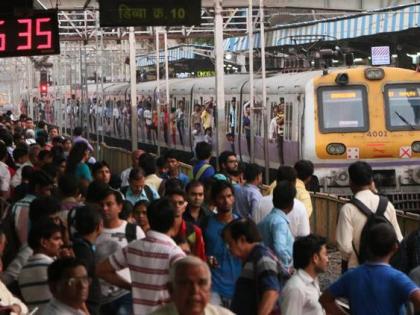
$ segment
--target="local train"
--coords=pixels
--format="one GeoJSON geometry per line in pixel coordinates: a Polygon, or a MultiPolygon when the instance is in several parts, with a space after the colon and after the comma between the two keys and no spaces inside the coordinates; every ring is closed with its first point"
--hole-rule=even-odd
{"type": "MultiPolygon", "coordinates": [[[[292,73],[270,73],[266,79],[267,106],[265,112],[261,106],[262,82],[258,76],[254,81],[254,111],[251,119],[255,145],[253,152],[255,161],[264,167],[264,137],[272,137],[264,132],[264,124],[270,124],[277,109],[281,106],[284,112],[282,149],[285,164],[293,165],[299,158],[313,161],[323,191],[349,195],[347,166],[358,159],[367,161],[372,165],[379,188],[385,193],[419,193],[420,175],[420,72],[394,67],[371,67],[361,66],[292,73]]],[[[190,153],[194,142],[194,126],[192,122],[192,114],[196,104],[208,107],[215,98],[215,77],[200,78],[170,79],[169,84],[170,105],[160,107],[156,104],[165,104],[165,81],[160,81],[159,91],[155,81],[137,83],[139,126],[139,142],[174,148],[190,153]],[[144,113],[145,104],[151,107],[152,119],[161,120],[158,139],[147,134],[144,113]],[[183,116],[182,128],[177,128],[177,112],[181,109],[183,116]],[[159,115],[158,108],[165,108],[159,115]]],[[[226,149],[234,149],[244,161],[250,161],[249,142],[249,109],[249,76],[245,74],[225,75],[225,125],[220,127],[213,121],[214,131],[228,133],[230,142],[226,141],[226,149]]],[[[90,101],[90,108],[97,106],[95,111],[84,111],[95,116],[91,131],[101,130],[106,135],[122,139],[130,139],[130,85],[126,83],[109,84],[104,88],[103,101],[90,101]]],[[[278,144],[270,140],[268,144],[269,167],[275,170],[280,164],[278,144]]],[[[59,108],[57,112],[65,115],[70,111],[59,108]]],[[[68,92],[62,99],[69,99],[68,92]]],[[[61,116],[65,121],[70,118],[61,116]]],[[[89,92],[91,96],[97,92],[89,92]]],[[[93,85],[89,89],[95,90],[93,85]]]]}

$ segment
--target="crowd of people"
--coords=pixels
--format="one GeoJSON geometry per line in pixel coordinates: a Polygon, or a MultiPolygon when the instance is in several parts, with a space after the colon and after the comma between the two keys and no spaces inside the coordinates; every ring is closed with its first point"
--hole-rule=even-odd
{"type": "Polygon", "coordinates": [[[218,157],[218,170],[211,164],[212,146],[204,140],[196,144],[192,178],[182,172],[177,152],[169,149],[159,158],[141,150],[132,151],[132,165],[119,174],[114,172],[106,161],[97,161],[92,157],[94,150],[79,128],[75,128],[71,138],[61,137],[59,129],[38,121],[36,128],[32,119],[23,115],[16,122],[7,116],[0,117],[0,187],[1,201],[0,252],[1,256],[0,289],[0,310],[13,314],[102,315],[164,315],[168,314],[193,315],[345,314],[344,304],[349,305],[351,314],[401,314],[420,310],[420,291],[417,286],[420,270],[419,231],[403,239],[392,203],[376,194],[372,169],[366,162],[358,161],[349,166],[350,183],[354,196],[340,211],[337,227],[337,244],[343,259],[343,275],[322,292],[319,283],[319,275],[328,270],[327,239],[311,232],[310,221],[313,211],[311,197],[307,188],[313,177],[314,167],[311,161],[302,160],[291,166],[280,166],[268,195],[261,195],[262,168],[255,164],[241,166],[234,152],[224,151],[218,157]]]}

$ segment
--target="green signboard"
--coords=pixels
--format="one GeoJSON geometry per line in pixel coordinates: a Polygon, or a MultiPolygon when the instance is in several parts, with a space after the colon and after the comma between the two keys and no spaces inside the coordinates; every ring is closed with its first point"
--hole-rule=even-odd
{"type": "Polygon", "coordinates": [[[136,26],[171,26],[184,25],[186,26],[199,25],[201,21],[201,0],[100,0],[100,23],[101,27],[136,26]]]}

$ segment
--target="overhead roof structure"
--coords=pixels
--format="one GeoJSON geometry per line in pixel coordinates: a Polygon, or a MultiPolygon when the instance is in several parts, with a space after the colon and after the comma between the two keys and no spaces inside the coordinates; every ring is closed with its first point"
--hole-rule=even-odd
{"type": "MultiPolygon", "coordinates": [[[[333,41],[348,40],[368,36],[376,36],[383,34],[405,31],[418,28],[420,25],[420,3],[413,4],[366,12],[354,15],[347,16],[281,26],[275,29],[266,32],[266,47],[276,47],[298,45],[313,43],[320,40],[325,41],[333,41]]],[[[248,36],[240,36],[226,39],[224,43],[225,50],[235,52],[244,51],[248,50],[248,36]]],[[[254,48],[260,48],[259,33],[255,33],[254,48]]]]}

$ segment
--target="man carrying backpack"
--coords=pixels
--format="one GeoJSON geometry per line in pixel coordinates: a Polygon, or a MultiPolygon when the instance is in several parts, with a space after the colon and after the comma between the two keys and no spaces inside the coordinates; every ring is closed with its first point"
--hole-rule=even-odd
{"type": "Polygon", "coordinates": [[[344,272],[347,268],[353,268],[364,262],[367,254],[366,239],[368,230],[379,223],[386,223],[392,225],[397,235],[398,241],[401,241],[402,235],[398,223],[394,206],[383,197],[381,197],[373,192],[373,172],[371,167],[368,163],[361,161],[357,161],[349,166],[348,171],[349,175],[350,187],[354,195],[351,201],[343,206],[340,212],[336,232],[337,243],[343,259],[343,266],[344,272]]]}

